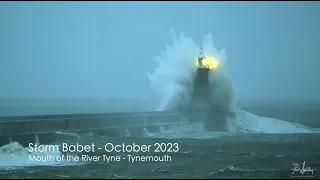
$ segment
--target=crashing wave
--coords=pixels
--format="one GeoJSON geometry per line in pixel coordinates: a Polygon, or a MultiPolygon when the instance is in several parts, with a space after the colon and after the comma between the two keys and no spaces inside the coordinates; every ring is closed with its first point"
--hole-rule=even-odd
{"type": "Polygon", "coordinates": [[[161,111],[173,108],[182,105],[189,104],[193,85],[193,80],[195,76],[195,61],[200,52],[200,48],[202,47],[204,55],[209,57],[213,57],[219,61],[219,67],[213,71],[210,71],[209,78],[209,84],[212,88],[211,97],[211,102],[213,106],[227,112],[234,112],[236,115],[235,119],[229,121],[229,125],[234,131],[249,132],[276,133],[307,133],[314,132],[314,130],[305,126],[277,119],[263,117],[252,114],[236,107],[236,91],[228,74],[227,69],[227,57],[225,49],[218,51],[215,47],[210,33],[205,35],[201,47],[196,44],[191,38],[187,37],[181,32],[179,37],[172,31],[173,42],[171,46],[168,45],[166,49],[161,56],[155,57],[157,65],[153,73],[147,74],[152,87],[162,100],[157,110],[161,111]]]}

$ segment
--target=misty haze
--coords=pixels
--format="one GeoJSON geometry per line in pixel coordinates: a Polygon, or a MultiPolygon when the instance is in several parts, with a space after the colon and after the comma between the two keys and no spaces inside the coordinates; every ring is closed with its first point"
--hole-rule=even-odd
{"type": "MultiPolygon", "coordinates": [[[[320,169],[320,165],[316,158],[319,154],[320,110],[319,50],[320,34],[320,3],[316,2],[148,2],[8,2],[0,2],[0,170],[6,178],[24,178],[32,171],[36,171],[34,178],[47,177],[45,171],[53,178],[61,178],[54,170],[60,171],[66,166],[71,166],[64,174],[70,178],[190,178],[291,178],[292,163],[306,163],[314,169],[320,169]],[[79,162],[29,162],[27,148],[29,142],[40,144],[61,145],[61,143],[85,145],[89,143],[103,148],[106,142],[132,144],[148,144],[166,142],[179,144],[180,151],[170,155],[169,169],[154,159],[141,163],[141,156],[133,166],[133,170],[116,170],[127,168],[129,164],[123,161],[106,163],[98,167],[97,163],[79,165],[79,162]],[[26,169],[16,173],[12,170],[22,166],[26,169]],[[252,167],[252,161],[262,163],[257,167],[252,167]],[[280,162],[269,162],[270,158],[277,158],[280,162]],[[199,170],[189,166],[194,163],[199,170]],[[200,162],[198,156],[206,160],[200,162]],[[32,166],[42,166],[35,170],[32,166]],[[211,162],[222,162],[215,165],[211,162]]],[[[60,157],[62,152],[32,153],[35,160],[40,156],[60,157]]],[[[104,156],[102,150],[88,153],[80,153],[83,157],[104,156]]]]}
{"type": "MultiPolygon", "coordinates": [[[[16,2],[2,2],[0,8],[2,29],[1,34],[0,73],[0,95],[2,99],[18,99],[20,103],[26,104],[45,99],[40,104],[56,104],[49,101],[60,99],[58,104],[63,104],[64,99],[99,99],[134,99],[146,102],[151,100],[159,101],[151,87],[146,75],[155,69],[155,63],[152,58],[159,55],[163,52],[166,45],[170,43],[170,26],[178,33],[183,32],[197,43],[200,43],[204,34],[210,32],[216,45],[227,50],[228,60],[228,71],[237,90],[238,98],[244,101],[277,100],[306,101],[319,101],[320,83],[318,79],[319,52],[317,44],[320,40],[318,16],[318,7],[317,2],[297,2],[293,3],[277,2],[272,3],[264,2],[259,3],[239,2],[226,3],[216,2],[203,2],[199,3],[187,2],[147,2],[143,3],[69,2],[62,3],[48,2],[43,3],[31,2],[20,3],[16,2]],[[195,11],[199,13],[189,13],[195,11]]],[[[17,111],[12,107],[13,113],[33,113],[28,108],[17,111]]],[[[32,110],[41,113],[41,107],[36,107],[32,110]]],[[[1,106],[6,106],[7,102],[2,100],[1,106]]],[[[97,101],[95,106],[105,106],[97,101]]],[[[6,113],[11,110],[1,110],[1,114],[6,113]]],[[[68,107],[76,109],[76,105],[68,107]]],[[[93,108],[88,105],[88,111],[93,108]]]]}

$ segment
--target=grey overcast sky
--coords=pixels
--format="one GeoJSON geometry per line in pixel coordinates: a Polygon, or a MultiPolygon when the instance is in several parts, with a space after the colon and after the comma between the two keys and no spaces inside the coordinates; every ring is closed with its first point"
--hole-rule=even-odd
{"type": "Polygon", "coordinates": [[[141,98],[146,95],[152,98],[152,91],[146,74],[153,71],[156,65],[152,58],[161,54],[167,44],[171,44],[170,26],[178,33],[183,32],[197,43],[201,42],[204,34],[208,32],[212,33],[216,45],[219,49],[226,48],[228,56],[228,68],[240,98],[249,100],[256,99],[320,99],[319,61],[320,53],[320,2],[315,2],[0,2],[0,97],[72,97],[76,98],[89,97],[128,97],[141,98]]]}

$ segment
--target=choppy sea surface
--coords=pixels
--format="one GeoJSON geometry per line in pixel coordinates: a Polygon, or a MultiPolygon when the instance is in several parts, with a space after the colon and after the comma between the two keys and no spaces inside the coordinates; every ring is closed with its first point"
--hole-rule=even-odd
{"type": "MultiPolygon", "coordinates": [[[[303,173],[304,177],[316,178],[320,169],[320,138],[319,134],[294,134],[278,135],[256,134],[248,134],[244,135],[230,135],[218,138],[206,139],[169,139],[147,138],[125,138],[110,140],[111,139],[97,138],[87,141],[102,144],[109,142],[123,144],[140,144],[152,145],[156,143],[177,143],[179,146],[179,151],[170,153],[153,152],[147,153],[117,153],[109,154],[104,152],[88,153],[91,156],[101,156],[100,162],[66,162],[59,164],[26,166],[13,168],[9,166],[0,171],[0,178],[299,178],[303,174],[299,171],[293,173],[294,164],[299,164],[301,169],[305,161],[305,168],[311,168],[314,172],[307,172],[303,173]],[[159,156],[158,161],[153,161],[149,160],[142,162],[131,162],[127,155],[138,156],[159,156]],[[122,160],[114,162],[108,162],[102,159],[102,155],[116,156],[120,156],[122,160]],[[172,159],[160,159],[165,155],[169,155],[172,159]]],[[[81,158],[85,153],[77,155],[81,158]]]]}
{"type": "MultiPolygon", "coordinates": [[[[77,154],[73,153],[47,152],[29,152],[29,148],[23,148],[15,141],[0,148],[0,179],[9,178],[91,178],[111,178],[116,179],[139,178],[302,178],[319,178],[320,164],[320,139],[319,126],[315,124],[307,130],[303,125],[287,125],[297,121],[289,119],[283,122],[267,119],[262,120],[256,116],[248,123],[243,124],[249,116],[240,120],[240,125],[245,126],[250,130],[255,130],[254,132],[240,133],[220,133],[216,132],[182,131],[177,130],[163,131],[156,134],[149,133],[147,129],[142,137],[124,137],[112,138],[97,136],[93,134],[84,135],[70,134],[60,134],[55,144],[67,143],[84,145],[94,143],[97,151],[87,153],[83,152],[77,154]],[[150,152],[132,152],[108,153],[103,149],[106,143],[131,145],[135,144],[142,145],[151,145],[150,152]],[[173,148],[174,152],[154,152],[156,143],[164,143],[168,149],[168,144],[179,146],[178,150],[173,148]],[[52,155],[53,159],[36,161],[28,158],[33,157],[47,157],[52,155]],[[79,160],[72,159],[61,161],[56,160],[60,156],[79,157],[79,160]],[[85,161],[82,157],[100,157],[98,161],[89,160],[85,161]],[[112,157],[114,161],[109,161],[102,157],[112,157]],[[132,158],[136,158],[134,163],[132,158]]],[[[307,115],[314,123],[319,116],[309,117],[310,110],[300,111],[300,123],[307,115]]],[[[268,110],[260,109],[260,113],[268,110]]],[[[275,110],[273,116],[277,115],[275,110]]],[[[240,113],[240,117],[245,115],[240,113]]],[[[290,118],[290,110],[288,115],[290,118]]]]}

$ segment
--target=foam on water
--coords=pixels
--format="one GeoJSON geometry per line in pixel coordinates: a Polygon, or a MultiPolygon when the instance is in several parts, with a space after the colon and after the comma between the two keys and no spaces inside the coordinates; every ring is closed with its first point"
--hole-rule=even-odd
{"type": "MultiPolygon", "coordinates": [[[[320,132],[320,129],[313,129],[299,124],[271,118],[261,117],[245,111],[236,107],[236,92],[231,80],[227,73],[226,64],[227,57],[224,50],[218,51],[214,46],[211,34],[206,34],[204,38],[202,45],[204,55],[214,57],[219,61],[219,68],[213,73],[209,73],[209,84],[215,83],[212,94],[211,99],[214,105],[230,112],[236,113],[236,118],[229,122],[230,127],[236,126],[231,132],[224,133],[220,132],[204,132],[203,124],[185,124],[175,125],[168,127],[160,126],[160,133],[151,133],[144,127],[142,136],[147,137],[174,138],[197,138],[201,139],[214,138],[218,138],[221,136],[234,135],[240,132],[257,133],[307,133],[320,132]]],[[[166,51],[162,55],[154,58],[158,65],[154,72],[148,75],[152,87],[162,99],[157,109],[159,112],[182,104],[186,104],[190,102],[191,89],[193,86],[193,81],[195,74],[195,63],[196,59],[199,54],[200,47],[192,39],[187,37],[182,32],[178,39],[172,30],[173,40],[173,44],[167,47],[166,51]]],[[[73,162],[43,161],[29,161],[29,155],[35,155],[42,156],[51,155],[56,157],[62,154],[59,152],[53,152],[49,154],[38,152],[28,152],[29,148],[25,148],[15,141],[0,147],[0,170],[8,169],[27,166],[37,166],[78,165],[73,162]]],[[[79,135],[72,133],[57,132],[58,134],[71,136],[77,139],[79,135]]],[[[123,133],[127,136],[132,136],[129,130],[125,129],[123,133]]],[[[36,143],[40,140],[36,137],[36,143]]]]}
{"type": "MultiPolygon", "coordinates": [[[[0,170],[8,170],[26,167],[31,166],[72,166],[81,164],[79,162],[71,161],[57,161],[57,157],[62,155],[63,154],[58,151],[54,151],[48,152],[49,151],[41,152],[29,152],[30,148],[28,147],[23,147],[17,142],[13,142],[10,137],[11,142],[5,145],[0,147],[0,170]],[[48,156],[48,155],[53,157],[53,160],[47,161],[42,161],[44,160],[39,161],[31,160],[28,158],[33,156],[40,157],[44,157],[48,156]]],[[[75,142],[80,136],[80,135],[73,133],[61,132],[57,131],[56,134],[59,135],[65,135],[71,137],[75,139],[75,142]]],[[[36,133],[35,138],[35,143],[39,145],[40,145],[40,143],[38,135],[36,133]]],[[[90,131],[89,134],[93,135],[90,131]]]]}
{"type": "Polygon", "coordinates": [[[131,135],[130,131],[127,129],[124,130],[125,136],[126,137],[130,137],[131,135]]]}
{"type": "Polygon", "coordinates": [[[158,134],[150,133],[147,128],[143,128],[142,130],[143,130],[142,136],[145,137],[153,137],[154,136],[158,134]]]}
{"type": "Polygon", "coordinates": [[[244,132],[249,132],[270,133],[308,133],[317,132],[317,130],[300,124],[286,121],[278,119],[264,117],[258,116],[240,109],[237,112],[237,127],[240,129],[244,130],[244,132]]]}
{"type": "Polygon", "coordinates": [[[0,148],[0,170],[8,170],[18,168],[22,168],[28,166],[55,166],[76,165],[72,162],[56,161],[57,160],[51,161],[33,161],[29,159],[29,156],[34,156],[32,155],[44,157],[48,155],[50,155],[55,159],[62,154],[59,152],[29,152],[30,148],[28,147],[23,147],[17,142],[12,142],[10,143],[5,145],[1,147],[0,148]]]}
{"type": "MultiPolygon", "coordinates": [[[[182,104],[187,104],[190,100],[193,85],[193,81],[196,69],[195,64],[196,59],[200,53],[199,52],[200,47],[190,38],[186,37],[182,32],[178,38],[172,30],[173,42],[171,46],[168,45],[162,55],[155,58],[157,66],[153,73],[147,74],[152,87],[158,94],[162,100],[157,110],[160,111],[167,110],[182,104]]],[[[212,104],[227,111],[236,113],[236,118],[229,121],[230,130],[234,132],[250,132],[273,133],[311,133],[316,131],[314,129],[298,124],[276,119],[258,116],[240,109],[236,107],[236,92],[227,71],[227,58],[225,50],[218,51],[214,45],[211,34],[205,34],[202,45],[204,56],[215,57],[219,62],[219,68],[209,73],[209,85],[215,84],[212,89],[211,96],[212,104]]]]}

